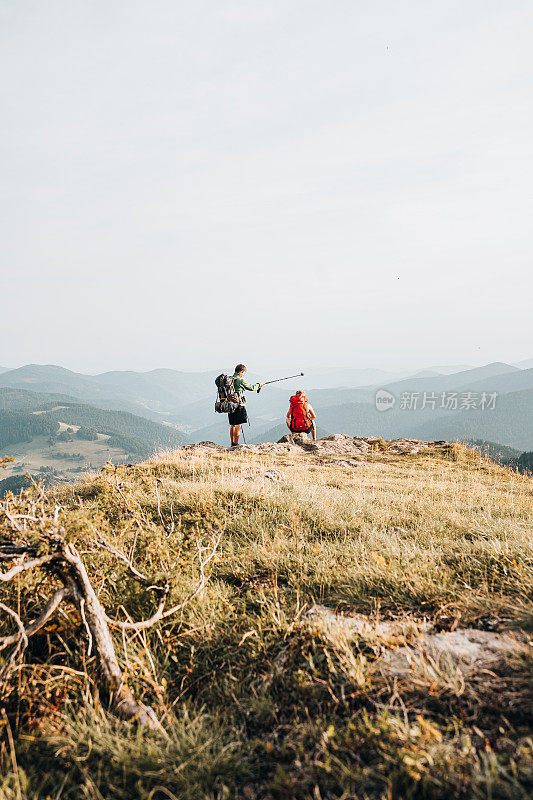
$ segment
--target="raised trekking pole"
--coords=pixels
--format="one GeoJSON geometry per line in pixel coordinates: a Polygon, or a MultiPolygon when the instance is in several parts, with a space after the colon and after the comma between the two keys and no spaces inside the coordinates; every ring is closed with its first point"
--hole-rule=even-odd
{"type": "MultiPolygon", "coordinates": [[[[293,378],[302,376],[305,374],[302,372],[295,375],[290,376],[278,379],[276,379],[264,382],[263,386],[277,382],[284,381],[293,378]]],[[[257,393],[259,393],[260,392],[262,387],[257,388],[257,393]]]]}

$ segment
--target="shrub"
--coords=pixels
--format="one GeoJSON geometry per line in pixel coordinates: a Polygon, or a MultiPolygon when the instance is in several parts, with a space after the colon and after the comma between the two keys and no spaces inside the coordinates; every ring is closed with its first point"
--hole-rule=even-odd
{"type": "Polygon", "coordinates": [[[77,438],[84,440],[91,441],[97,440],[98,436],[97,430],[93,427],[85,426],[81,426],[78,430],[76,434],[77,438]]]}

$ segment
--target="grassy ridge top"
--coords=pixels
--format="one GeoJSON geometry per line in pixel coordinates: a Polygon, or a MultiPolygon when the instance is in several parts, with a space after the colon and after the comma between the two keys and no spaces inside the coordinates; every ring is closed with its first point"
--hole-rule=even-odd
{"type": "MultiPolygon", "coordinates": [[[[351,467],[342,457],[249,450],[230,452],[199,446],[169,452],[140,465],[107,469],[59,493],[60,519],[84,558],[110,617],[140,619],[152,613],[157,601],[93,543],[100,537],[129,555],[144,573],[172,578],[172,602],[183,598],[197,579],[197,544],[223,532],[204,592],[179,615],[143,633],[114,637],[129,683],[139,697],[152,704],[168,732],[168,740],[109,719],[98,696],[96,666],[88,655],[79,620],[67,616],[60,634],[69,654],[52,630],[39,639],[38,665],[27,665],[3,691],[15,737],[19,797],[46,797],[62,786],[60,797],[129,798],[252,798],[527,797],[531,748],[526,712],[529,660],[524,656],[506,659],[488,675],[464,675],[447,663],[398,684],[374,672],[373,664],[391,645],[377,636],[349,640],[340,634],[312,629],[305,623],[306,611],[317,602],[344,614],[365,613],[370,619],[429,620],[439,631],[468,626],[483,629],[518,628],[530,625],[533,551],[532,480],[499,467],[460,446],[435,447],[422,454],[390,455],[385,444],[351,467]]],[[[38,607],[40,587],[27,578],[16,587],[22,606],[38,607]]],[[[18,796],[12,760],[0,791],[1,800],[18,796]]]]}

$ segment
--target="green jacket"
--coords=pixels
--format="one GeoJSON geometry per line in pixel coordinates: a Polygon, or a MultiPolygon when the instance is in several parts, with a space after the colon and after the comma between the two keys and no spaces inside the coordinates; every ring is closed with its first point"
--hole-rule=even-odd
{"type": "Polygon", "coordinates": [[[256,391],[260,387],[260,383],[253,384],[249,384],[244,378],[240,377],[236,374],[232,376],[233,378],[236,392],[239,398],[239,402],[245,402],[244,395],[244,390],[252,391],[256,391]]]}

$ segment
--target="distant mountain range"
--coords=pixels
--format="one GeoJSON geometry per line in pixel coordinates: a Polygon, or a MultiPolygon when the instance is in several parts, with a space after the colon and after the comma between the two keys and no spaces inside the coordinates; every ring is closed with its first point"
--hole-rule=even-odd
{"type": "Polygon", "coordinates": [[[185,373],[164,369],[160,369],[144,373],[125,371],[108,372],[93,376],[80,374],[55,365],[27,365],[0,374],[0,387],[15,387],[43,393],[62,394],[92,402],[97,402],[100,406],[131,411],[152,417],[171,412],[208,394],[213,389],[216,373],[185,373]]]}
{"type": "Polygon", "coordinates": [[[526,369],[533,368],[533,358],[529,358],[513,365],[522,369],[526,369]]]}
{"type": "MultiPolygon", "coordinates": [[[[265,387],[260,394],[246,393],[251,426],[244,429],[250,441],[267,440],[283,430],[289,395],[297,388],[305,389],[318,417],[319,426],[324,431],[388,437],[409,436],[419,438],[486,439],[521,450],[533,449],[533,358],[514,365],[498,362],[475,368],[436,366],[406,374],[373,369],[335,369],[309,370],[304,377],[265,387]],[[478,406],[483,393],[496,396],[494,408],[461,408],[460,401],[463,394],[476,398],[478,406]],[[375,395],[380,388],[394,396],[394,407],[384,412],[376,410],[375,395]],[[444,398],[457,392],[458,408],[445,407],[444,398]],[[418,394],[416,409],[408,409],[406,399],[418,394]],[[424,395],[434,398],[433,404],[422,408],[424,395]]],[[[216,372],[182,372],[170,369],[158,369],[147,372],[113,371],[95,375],[85,375],[54,365],[28,365],[15,369],[0,371],[0,409],[34,411],[52,402],[73,408],[76,404],[129,414],[163,424],[164,431],[172,430],[180,441],[214,440],[224,444],[228,437],[226,416],[214,414],[216,372]]],[[[259,380],[259,376],[249,374],[249,381],[259,380]]]]}
{"type": "Polygon", "coordinates": [[[403,436],[425,440],[437,440],[442,439],[453,441],[466,438],[491,440],[523,451],[533,449],[533,389],[499,396],[494,410],[470,409],[455,412],[428,408],[421,410],[403,410],[396,408],[384,412],[377,411],[370,403],[355,403],[319,408],[315,406],[316,413],[323,426],[330,430],[364,436],[374,435],[389,439],[403,436]]]}

